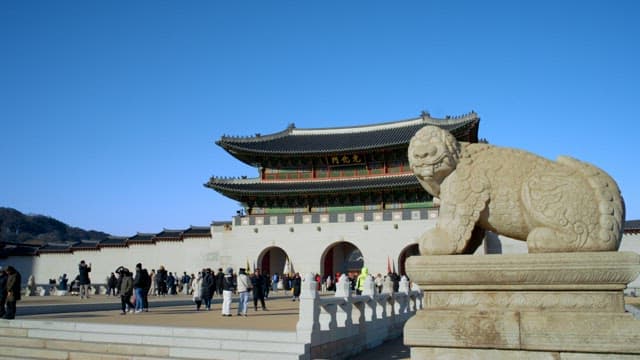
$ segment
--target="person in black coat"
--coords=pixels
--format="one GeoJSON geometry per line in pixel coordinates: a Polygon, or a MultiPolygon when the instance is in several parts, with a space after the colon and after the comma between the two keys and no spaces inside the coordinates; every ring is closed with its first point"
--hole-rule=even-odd
{"type": "Polygon", "coordinates": [[[6,312],[5,311],[5,306],[7,298],[7,282],[8,276],[5,270],[0,266],[0,317],[4,316],[6,312]]]}
{"type": "Polygon", "coordinates": [[[167,278],[167,272],[164,266],[160,266],[156,275],[155,279],[156,285],[155,283],[158,294],[163,296],[167,294],[167,288],[166,284],[167,278]]]}
{"type": "Polygon", "coordinates": [[[257,311],[258,300],[260,300],[262,310],[267,310],[265,304],[265,293],[266,281],[265,277],[261,273],[260,269],[256,268],[251,278],[253,293],[254,310],[257,311]]]}
{"type": "Polygon", "coordinates": [[[224,281],[224,274],[222,268],[220,268],[219,267],[218,272],[216,275],[216,287],[218,294],[218,295],[222,296],[223,295],[224,281]]]}
{"type": "Polygon", "coordinates": [[[166,284],[168,291],[169,294],[172,295],[176,295],[176,279],[171,271],[169,273],[166,279],[166,284]]]}
{"type": "Polygon", "coordinates": [[[399,287],[400,277],[396,272],[393,272],[391,277],[393,284],[393,292],[395,293],[399,291],[399,287]]]}
{"type": "Polygon", "coordinates": [[[116,294],[116,289],[118,281],[114,273],[115,272],[111,272],[107,285],[107,296],[115,296],[116,294]]]}
{"type": "Polygon", "coordinates": [[[296,273],[294,277],[291,282],[292,283],[293,295],[292,301],[294,301],[297,299],[299,300],[300,295],[301,291],[301,278],[299,273],[296,273]]]}
{"type": "Polygon", "coordinates": [[[215,286],[216,280],[210,268],[204,269],[201,288],[202,290],[201,297],[206,309],[207,310],[211,310],[211,303],[213,295],[215,290],[215,286]]]}
{"type": "Polygon", "coordinates": [[[89,272],[91,272],[91,264],[87,264],[83,259],[79,265],[79,291],[81,298],[89,298],[89,291],[90,283],[89,272]]]}
{"type": "Polygon", "coordinates": [[[143,281],[142,283],[143,289],[142,293],[143,299],[142,297],[143,303],[143,311],[148,312],[149,307],[148,300],[148,296],[150,291],[151,285],[151,277],[146,268],[142,268],[142,277],[143,281]]]}
{"type": "Polygon", "coordinates": [[[11,266],[8,266],[6,271],[7,275],[7,279],[6,288],[7,292],[6,305],[6,310],[3,319],[14,319],[16,314],[16,309],[17,301],[21,299],[21,275],[16,269],[11,266]]]}

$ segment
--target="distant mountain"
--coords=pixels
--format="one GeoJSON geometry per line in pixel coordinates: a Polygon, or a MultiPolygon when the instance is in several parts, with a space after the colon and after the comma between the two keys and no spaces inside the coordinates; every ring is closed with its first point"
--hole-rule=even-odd
{"type": "Polygon", "coordinates": [[[0,241],[6,242],[31,244],[38,245],[53,242],[57,242],[74,243],[81,240],[101,240],[109,236],[109,234],[92,230],[88,231],[76,227],[72,227],[60,221],[50,217],[42,215],[34,215],[30,214],[26,215],[17,210],[10,208],[0,207],[0,241]]]}

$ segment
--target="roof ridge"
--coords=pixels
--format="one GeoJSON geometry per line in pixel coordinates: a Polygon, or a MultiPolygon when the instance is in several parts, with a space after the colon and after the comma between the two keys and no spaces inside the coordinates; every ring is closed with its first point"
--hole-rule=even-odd
{"type": "Polygon", "coordinates": [[[464,114],[455,116],[447,115],[443,118],[434,118],[427,112],[423,111],[420,117],[401,120],[369,124],[350,126],[319,128],[293,128],[290,135],[334,134],[343,133],[370,132],[375,131],[410,126],[422,123],[425,125],[449,125],[468,120],[473,119],[478,117],[474,111],[464,114]],[[365,131],[352,131],[355,130],[359,130],[361,129],[365,131]]]}
{"type": "Polygon", "coordinates": [[[331,135],[342,133],[358,133],[369,132],[387,129],[406,127],[423,123],[426,125],[449,125],[477,118],[478,114],[473,110],[465,114],[453,116],[447,115],[443,118],[436,118],[431,116],[428,112],[424,111],[418,117],[372,124],[339,126],[322,128],[296,128],[295,123],[290,123],[284,130],[270,134],[264,135],[257,133],[253,136],[234,136],[224,135],[216,142],[217,146],[226,141],[231,141],[239,143],[248,143],[275,139],[290,135],[294,136],[299,135],[320,135],[324,134],[331,135]]]}
{"type": "Polygon", "coordinates": [[[182,232],[186,230],[187,229],[173,229],[163,228],[163,230],[157,234],[164,232],[182,232]]]}

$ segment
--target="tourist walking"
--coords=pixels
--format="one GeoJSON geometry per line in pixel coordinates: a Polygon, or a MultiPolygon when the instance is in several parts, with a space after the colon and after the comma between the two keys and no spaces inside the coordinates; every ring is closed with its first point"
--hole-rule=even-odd
{"type": "Polygon", "coordinates": [[[7,280],[8,276],[6,272],[2,266],[0,266],[0,317],[2,317],[6,314],[5,308],[7,297],[7,280]]]}
{"type": "Polygon", "coordinates": [[[143,310],[143,311],[148,312],[149,307],[148,298],[152,281],[150,276],[146,268],[142,268],[143,283],[142,284],[142,296],[143,304],[142,302],[143,310]]]}
{"type": "Polygon", "coordinates": [[[203,270],[202,285],[201,290],[201,294],[202,300],[205,306],[206,310],[211,311],[211,304],[213,295],[215,288],[215,279],[210,268],[208,268],[203,270]]]}
{"type": "Polygon", "coordinates": [[[153,296],[157,295],[156,278],[156,274],[155,269],[152,269],[150,273],[150,290],[149,288],[148,294],[155,295],[153,296]]]}
{"type": "Polygon", "coordinates": [[[108,278],[107,283],[107,291],[106,295],[109,296],[115,296],[116,294],[117,279],[113,271],[110,275],[108,278]]]}
{"type": "Polygon", "coordinates": [[[135,297],[135,312],[138,313],[142,312],[145,308],[145,304],[146,292],[148,289],[150,280],[148,275],[147,270],[142,268],[142,264],[138,263],[136,266],[135,275],[133,279],[133,286],[135,297]]]}
{"type": "Polygon", "coordinates": [[[220,269],[219,267],[218,272],[216,275],[216,288],[219,296],[222,296],[223,294],[223,284],[224,274],[221,267],[220,269]]]}
{"type": "Polygon", "coordinates": [[[65,293],[68,289],[68,278],[66,273],[59,278],[58,283],[58,289],[61,291],[65,291],[65,293]]]}
{"type": "Polygon", "coordinates": [[[222,293],[223,297],[222,312],[222,316],[232,316],[231,311],[232,295],[234,290],[233,277],[233,269],[229,266],[224,274],[222,287],[223,291],[222,293]]]}
{"type": "Polygon", "coordinates": [[[125,315],[128,311],[132,312],[135,305],[131,303],[131,298],[133,294],[133,281],[132,276],[129,270],[121,266],[118,271],[121,279],[120,287],[121,307],[122,310],[121,315],[125,315]]]}
{"type": "Polygon", "coordinates": [[[364,284],[368,276],[368,268],[363,266],[360,273],[357,278],[355,286],[356,294],[357,295],[361,295],[364,289],[364,284]]]}
{"type": "Polygon", "coordinates": [[[81,260],[79,267],[79,291],[81,299],[85,298],[89,299],[89,291],[90,283],[89,272],[91,272],[91,263],[87,264],[84,260],[81,260]]]}
{"type": "Polygon", "coordinates": [[[278,290],[279,275],[277,272],[273,274],[272,281],[272,291],[275,292],[278,290]]]}
{"type": "Polygon", "coordinates": [[[296,301],[296,299],[300,300],[299,299],[301,291],[301,278],[299,273],[295,273],[295,274],[291,282],[292,284],[293,294],[292,301],[296,301]]]}
{"type": "Polygon", "coordinates": [[[158,290],[158,295],[165,296],[167,293],[167,284],[166,286],[167,278],[167,272],[163,265],[161,265],[156,275],[156,286],[158,290]]]}
{"type": "Polygon", "coordinates": [[[267,310],[265,304],[265,292],[266,282],[265,277],[261,274],[261,270],[258,268],[256,268],[253,275],[251,279],[252,283],[253,290],[253,294],[254,310],[257,311],[258,300],[260,301],[262,310],[267,310]]]}
{"type": "Polygon", "coordinates": [[[176,295],[176,279],[171,271],[170,271],[166,280],[166,284],[168,291],[169,295],[176,295]]]}
{"type": "Polygon", "coordinates": [[[203,271],[198,273],[195,279],[196,280],[193,280],[191,285],[192,289],[191,288],[194,303],[196,304],[196,311],[199,311],[201,307],[202,303],[202,296],[201,298],[202,290],[202,282],[204,270],[203,268],[203,271]]]}
{"type": "Polygon", "coordinates": [[[265,300],[268,299],[271,288],[271,277],[268,272],[267,273],[263,273],[263,277],[265,281],[264,288],[264,296],[265,300]]]}
{"type": "Polygon", "coordinates": [[[184,271],[182,277],[181,276],[182,291],[184,295],[189,295],[189,291],[190,291],[189,285],[191,280],[190,276],[188,275],[186,271],[184,271]]]}
{"type": "Polygon", "coordinates": [[[237,278],[237,291],[239,295],[238,316],[247,316],[247,311],[249,299],[249,292],[252,287],[252,282],[246,274],[244,268],[240,268],[237,278]]]}
{"type": "Polygon", "coordinates": [[[6,270],[7,276],[6,288],[7,292],[6,303],[6,310],[3,319],[14,319],[16,314],[17,303],[21,298],[21,274],[12,266],[8,266],[6,270]]]}

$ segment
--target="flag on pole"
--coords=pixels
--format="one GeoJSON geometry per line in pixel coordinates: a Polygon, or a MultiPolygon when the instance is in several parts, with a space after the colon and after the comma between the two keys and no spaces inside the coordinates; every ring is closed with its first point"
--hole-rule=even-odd
{"type": "Polygon", "coordinates": [[[391,273],[392,272],[391,263],[390,257],[388,255],[387,268],[387,273],[391,273]]]}

